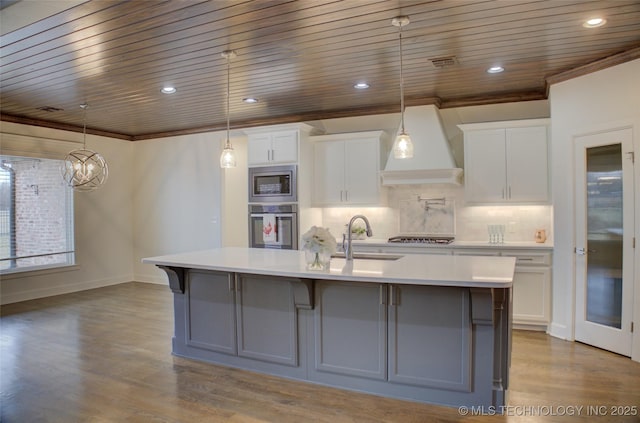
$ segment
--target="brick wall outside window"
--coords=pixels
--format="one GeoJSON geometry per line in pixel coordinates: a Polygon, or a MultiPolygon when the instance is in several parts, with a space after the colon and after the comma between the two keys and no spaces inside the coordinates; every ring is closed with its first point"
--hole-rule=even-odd
{"type": "MultiPolygon", "coordinates": [[[[43,159],[10,160],[10,165],[15,173],[15,238],[16,256],[20,257],[68,251],[73,249],[73,232],[70,227],[72,223],[72,204],[69,189],[63,182],[60,171],[60,161],[43,159]]],[[[69,258],[67,254],[55,254],[49,256],[19,259],[17,263],[17,268],[36,266],[62,264],[66,263],[69,258]]],[[[11,266],[6,262],[1,262],[3,269],[11,266]]]]}

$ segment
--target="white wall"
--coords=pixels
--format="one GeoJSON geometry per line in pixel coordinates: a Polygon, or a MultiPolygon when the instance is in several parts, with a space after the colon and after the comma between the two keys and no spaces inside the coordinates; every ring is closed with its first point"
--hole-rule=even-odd
{"type": "Polygon", "coordinates": [[[154,266],[141,263],[141,258],[217,247],[221,245],[222,229],[222,191],[220,182],[224,172],[218,164],[224,138],[224,132],[217,132],[133,142],[136,167],[129,183],[133,190],[133,256],[135,280],[149,282],[166,283],[166,274],[154,266]]]}
{"type": "MultiPolygon", "coordinates": [[[[0,302],[3,304],[125,282],[133,280],[132,217],[132,192],[130,182],[133,177],[133,144],[127,141],[87,135],[87,147],[104,155],[109,167],[109,177],[104,186],[93,192],[75,193],[75,242],[77,267],[65,270],[31,272],[3,276],[0,285],[0,302]]],[[[41,156],[62,159],[67,152],[80,146],[83,134],[2,122],[2,153],[18,155],[19,151],[11,146],[24,146],[24,153],[34,153],[41,156]]]]}
{"type": "Polygon", "coordinates": [[[247,204],[248,194],[247,146],[247,136],[232,137],[232,144],[236,154],[237,168],[228,169],[222,170],[222,197],[223,207],[222,246],[229,247],[248,247],[248,208],[247,204]]]}
{"type": "MultiPolygon", "coordinates": [[[[573,340],[574,304],[574,240],[575,236],[574,225],[575,210],[573,201],[574,185],[573,149],[572,140],[573,136],[598,131],[613,129],[627,125],[632,125],[634,134],[634,149],[638,158],[640,150],[640,89],[640,59],[591,74],[553,85],[550,92],[552,128],[552,183],[554,207],[555,242],[553,272],[553,308],[551,333],[555,336],[573,340]]],[[[640,239],[640,195],[637,195],[640,184],[640,166],[636,159],[635,172],[636,212],[636,239],[640,239]]],[[[636,265],[634,305],[634,319],[636,326],[640,326],[640,269],[636,265]]],[[[640,330],[634,337],[633,356],[634,360],[640,360],[640,330]]],[[[635,263],[640,263],[640,248],[636,248],[636,256],[635,263]]]]}

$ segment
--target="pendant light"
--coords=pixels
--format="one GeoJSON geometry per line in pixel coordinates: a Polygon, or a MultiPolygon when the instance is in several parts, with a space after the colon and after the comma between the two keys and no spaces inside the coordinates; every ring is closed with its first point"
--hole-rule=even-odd
{"type": "Polygon", "coordinates": [[[398,159],[413,158],[413,144],[409,135],[405,130],[404,123],[404,94],[403,87],[404,83],[403,76],[402,36],[402,27],[408,25],[410,21],[408,16],[400,16],[392,19],[392,25],[399,28],[400,61],[400,85],[401,107],[401,130],[394,141],[393,148],[394,157],[398,159]]]}
{"type": "Polygon", "coordinates": [[[86,103],[79,106],[83,109],[83,148],[69,152],[65,159],[61,169],[62,175],[65,183],[76,191],[92,191],[103,185],[107,179],[108,175],[108,167],[104,158],[99,154],[86,148],[86,113],[88,106],[86,103]]]}
{"type": "Polygon", "coordinates": [[[223,168],[236,168],[236,158],[235,153],[230,141],[230,122],[229,118],[230,112],[230,60],[236,56],[235,50],[226,50],[220,54],[227,59],[227,94],[226,92],[227,106],[226,112],[227,118],[227,129],[225,145],[220,157],[220,166],[223,168]]]}

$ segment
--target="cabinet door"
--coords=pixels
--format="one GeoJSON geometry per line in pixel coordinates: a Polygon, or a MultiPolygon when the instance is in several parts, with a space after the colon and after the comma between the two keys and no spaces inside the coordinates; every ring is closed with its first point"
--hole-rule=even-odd
{"type": "Polygon", "coordinates": [[[493,129],[472,131],[465,133],[464,147],[465,165],[465,197],[468,202],[504,202],[506,197],[505,134],[505,129],[493,129]]]}
{"type": "Polygon", "coordinates": [[[345,141],[345,201],[350,204],[363,204],[374,205],[378,203],[380,187],[379,172],[378,141],[374,139],[369,140],[363,139],[361,140],[355,140],[345,141]]]}
{"type": "Polygon", "coordinates": [[[272,133],[272,142],[271,163],[296,163],[298,160],[298,140],[297,131],[285,131],[281,132],[272,133]]]}
{"type": "Polygon", "coordinates": [[[517,266],[515,270],[513,285],[513,324],[528,324],[535,323],[547,325],[550,319],[550,269],[547,267],[531,267],[517,266]]]}
{"type": "Polygon", "coordinates": [[[467,392],[471,391],[472,352],[469,290],[464,288],[429,286],[391,285],[389,321],[389,381],[405,384],[467,392]]]}
{"type": "Polygon", "coordinates": [[[386,334],[387,308],[384,302],[384,285],[363,283],[316,281],[316,305],[314,313],[315,369],[319,371],[384,380],[386,376],[386,334]]]}
{"type": "Polygon", "coordinates": [[[328,141],[326,142],[319,142],[314,145],[314,156],[315,162],[314,166],[313,194],[314,204],[319,205],[325,205],[340,204],[343,200],[345,194],[344,189],[345,169],[344,142],[340,141],[328,141]]]}
{"type": "Polygon", "coordinates": [[[549,197],[547,138],[547,127],[534,127],[512,128],[506,129],[506,151],[508,200],[516,202],[547,202],[549,197]]]}
{"type": "Polygon", "coordinates": [[[297,315],[291,283],[287,279],[265,276],[239,275],[237,312],[238,316],[238,355],[244,357],[293,366],[298,366],[297,329],[297,315]]]}
{"type": "Polygon", "coordinates": [[[271,134],[253,134],[248,136],[248,143],[247,160],[249,166],[259,164],[268,164],[271,157],[271,134]]]}
{"type": "Polygon", "coordinates": [[[187,280],[189,287],[185,291],[188,295],[186,308],[187,316],[187,345],[219,352],[235,355],[237,351],[236,344],[236,328],[235,295],[233,276],[227,273],[209,272],[201,272],[190,269],[187,280]]]}

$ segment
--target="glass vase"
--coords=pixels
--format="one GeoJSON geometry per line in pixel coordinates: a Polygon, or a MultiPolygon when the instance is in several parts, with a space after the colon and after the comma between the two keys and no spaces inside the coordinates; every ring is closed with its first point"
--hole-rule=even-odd
{"type": "Polygon", "coordinates": [[[323,252],[317,252],[305,250],[305,254],[306,266],[307,270],[312,270],[321,271],[329,269],[331,256],[330,254],[323,252]]]}

